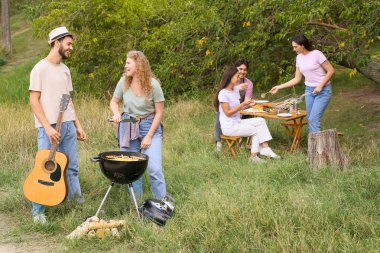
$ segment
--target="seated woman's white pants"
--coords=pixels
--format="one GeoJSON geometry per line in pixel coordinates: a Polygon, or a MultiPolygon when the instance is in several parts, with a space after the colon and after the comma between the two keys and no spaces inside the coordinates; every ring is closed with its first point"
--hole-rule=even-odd
{"type": "Polygon", "coordinates": [[[264,119],[259,117],[255,118],[244,119],[240,121],[234,123],[231,127],[227,128],[223,128],[223,124],[221,128],[223,134],[227,136],[238,136],[245,137],[252,136],[251,153],[259,153],[259,145],[264,142],[268,141],[272,139],[271,135],[264,119]]]}

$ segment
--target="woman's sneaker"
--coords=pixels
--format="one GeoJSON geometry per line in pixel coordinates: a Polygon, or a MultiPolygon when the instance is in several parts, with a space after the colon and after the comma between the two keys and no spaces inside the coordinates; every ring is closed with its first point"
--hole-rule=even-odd
{"type": "Polygon", "coordinates": [[[250,157],[249,160],[250,162],[255,163],[265,163],[266,161],[262,159],[257,156],[253,156],[255,157],[250,157]]]}
{"type": "Polygon", "coordinates": [[[217,142],[216,145],[216,150],[217,152],[221,152],[222,150],[222,143],[221,142],[217,142]]]}
{"type": "Polygon", "coordinates": [[[281,157],[277,155],[277,154],[273,152],[271,148],[267,147],[268,148],[264,148],[260,151],[260,155],[276,159],[280,159],[281,157]]]}

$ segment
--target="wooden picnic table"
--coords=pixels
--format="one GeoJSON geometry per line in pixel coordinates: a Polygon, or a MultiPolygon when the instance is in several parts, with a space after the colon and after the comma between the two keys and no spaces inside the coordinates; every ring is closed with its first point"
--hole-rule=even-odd
{"type": "Polygon", "coordinates": [[[291,116],[287,117],[283,117],[277,116],[277,113],[273,112],[259,112],[258,110],[252,109],[252,111],[243,110],[239,112],[243,115],[247,115],[255,117],[260,117],[264,118],[280,120],[284,122],[280,123],[285,127],[287,132],[293,139],[290,149],[290,152],[294,152],[298,147],[301,139],[302,127],[307,124],[306,117],[306,111],[304,110],[299,110],[297,115],[296,111],[293,111],[291,116]]]}

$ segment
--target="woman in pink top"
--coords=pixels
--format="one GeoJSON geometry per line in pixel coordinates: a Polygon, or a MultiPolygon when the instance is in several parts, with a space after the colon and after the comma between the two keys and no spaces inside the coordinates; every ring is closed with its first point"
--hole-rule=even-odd
{"type": "Polygon", "coordinates": [[[305,86],[306,84],[305,95],[308,124],[309,133],[317,132],[320,131],[320,122],[324,112],[331,98],[331,83],[330,81],[334,73],[334,68],[324,55],[322,52],[313,48],[310,44],[307,38],[303,35],[296,35],[292,40],[293,51],[297,52],[295,77],[287,82],[273,87],[270,92],[274,95],[279,90],[284,88],[291,87],[301,82],[303,76],[305,77],[305,86]]]}
{"type": "Polygon", "coordinates": [[[239,70],[233,66],[227,69],[224,73],[217,93],[214,100],[214,106],[220,113],[219,121],[220,120],[222,133],[227,136],[240,136],[245,137],[252,136],[252,141],[250,161],[260,163],[264,161],[257,156],[259,152],[261,156],[265,156],[273,158],[281,158],[272,151],[267,142],[272,139],[264,118],[257,118],[241,119],[240,110],[247,108],[252,104],[252,100],[247,98],[240,104],[240,96],[238,87],[239,75],[239,70]]]}

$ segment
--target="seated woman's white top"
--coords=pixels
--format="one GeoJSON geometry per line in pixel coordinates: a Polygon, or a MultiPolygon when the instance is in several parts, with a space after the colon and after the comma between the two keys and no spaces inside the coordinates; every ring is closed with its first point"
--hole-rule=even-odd
{"type": "Polygon", "coordinates": [[[228,103],[230,109],[234,108],[240,104],[240,96],[239,89],[235,86],[233,90],[231,91],[224,89],[220,91],[218,95],[219,105],[219,110],[220,114],[219,118],[222,130],[223,129],[229,128],[231,127],[233,123],[239,122],[241,119],[239,111],[229,117],[225,114],[221,106],[221,103],[224,102],[228,103]]]}

